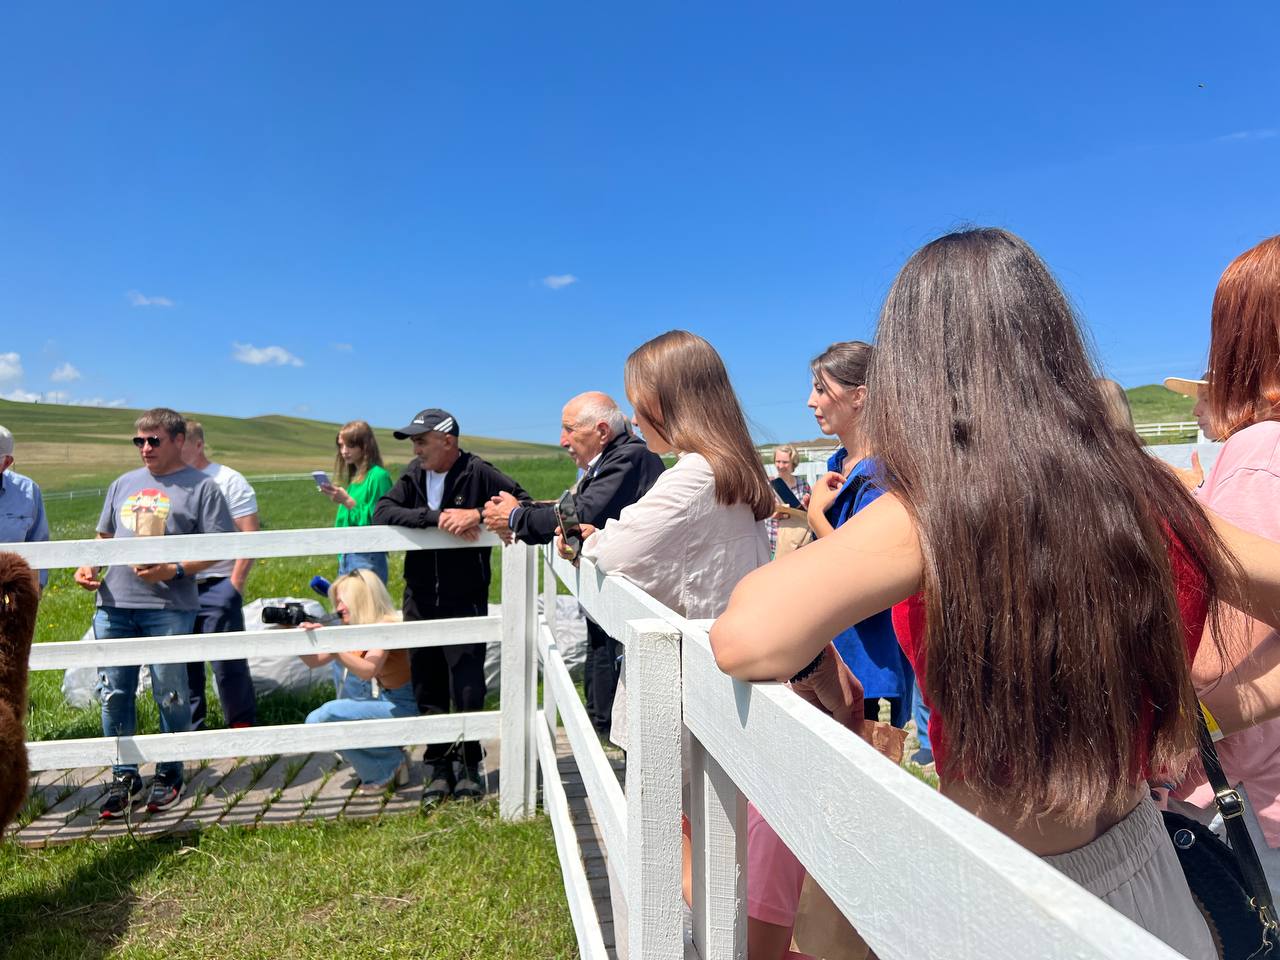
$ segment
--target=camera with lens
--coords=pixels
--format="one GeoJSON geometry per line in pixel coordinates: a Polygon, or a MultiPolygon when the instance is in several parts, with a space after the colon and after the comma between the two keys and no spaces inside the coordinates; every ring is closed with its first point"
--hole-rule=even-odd
{"type": "Polygon", "coordinates": [[[312,619],[307,612],[303,604],[299,602],[289,602],[279,605],[267,605],[262,607],[261,617],[264,624],[278,624],[292,626],[297,626],[312,619]]]}

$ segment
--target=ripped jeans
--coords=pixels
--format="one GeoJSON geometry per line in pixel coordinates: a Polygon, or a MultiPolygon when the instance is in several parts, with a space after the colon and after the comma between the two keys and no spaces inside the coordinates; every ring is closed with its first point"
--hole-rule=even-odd
{"type": "MultiPolygon", "coordinates": [[[[96,639],[107,639],[188,634],[193,632],[197,610],[138,609],[103,606],[97,609],[93,623],[96,639]]],[[[98,691],[102,705],[102,727],[104,736],[132,736],[136,731],[136,693],[140,666],[99,667],[98,674],[98,691]]],[[[184,732],[192,729],[186,663],[149,665],[153,695],[159,709],[161,731],[166,732],[184,732]]],[[[157,763],[156,773],[182,781],[183,765],[181,761],[157,763]]],[[[113,767],[116,777],[127,773],[138,774],[137,764],[118,764],[113,767]]]]}

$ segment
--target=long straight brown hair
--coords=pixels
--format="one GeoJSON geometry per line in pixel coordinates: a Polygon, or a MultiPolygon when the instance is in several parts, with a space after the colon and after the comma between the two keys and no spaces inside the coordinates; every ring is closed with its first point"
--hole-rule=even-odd
{"type": "Polygon", "coordinates": [[[371,466],[384,466],[374,431],[366,420],[349,421],[341,427],[335,438],[335,448],[340,441],[361,450],[362,457],[359,464],[347,464],[339,451],[335,455],[334,475],[343,479],[343,483],[347,485],[366,476],[371,466]]]}
{"type": "Polygon", "coordinates": [[[678,451],[702,454],[708,462],[714,475],[716,500],[722,505],[747,504],[758,521],[772,515],[776,501],[760,458],[750,438],[744,416],[722,360],[707,340],[684,330],[672,330],[641,345],[627,359],[624,372],[625,390],[634,407],[649,421],[667,443],[678,451]]]}
{"type": "Polygon", "coordinates": [[[1208,397],[1210,419],[1218,436],[1224,440],[1239,430],[1265,420],[1280,419],[1280,234],[1265,240],[1236,258],[1223,273],[1213,298],[1208,397]]]}
{"type": "Polygon", "coordinates": [[[1176,476],[1144,451],[1136,435],[1110,423],[1073,311],[1046,267],[1025,242],[1004,230],[982,229],[944,235],[916,252],[896,278],[882,310],[870,373],[865,425],[887,489],[898,495],[914,519],[924,554],[925,670],[921,685],[945,726],[947,769],[985,800],[1025,817],[1045,813],[1077,823],[1122,803],[1146,770],[1182,770],[1194,743],[1196,709],[1171,554],[1179,550],[1200,574],[1210,608],[1227,581],[1228,555],[1204,514],[1176,476]]]}

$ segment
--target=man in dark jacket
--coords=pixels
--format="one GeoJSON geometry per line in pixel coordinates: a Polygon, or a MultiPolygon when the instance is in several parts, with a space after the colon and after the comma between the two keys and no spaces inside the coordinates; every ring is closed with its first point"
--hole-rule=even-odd
{"type": "MultiPolygon", "coordinates": [[[[445,411],[433,408],[421,411],[410,424],[393,433],[397,439],[412,439],[415,458],[392,489],[377,502],[373,523],[419,528],[437,527],[464,540],[475,541],[482,531],[482,508],[494,495],[505,493],[524,503],[530,499],[521,486],[486,461],[459,449],[457,420],[445,411]]],[[[487,616],[491,547],[407,551],[405,556],[403,609],[405,621],[487,616]]],[[[451,703],[458,712],[483,710],[486,691],[484,672],[485,643],[414,649],[410,653],[412,680],[419,711],[423,715],[449,712],[451,703]]],[[[450,796],[475,799],[484,793],[478,770],[482,752],[478,741],[469,741],[460,745],[433,744],[426,747],[423,804],[427,808],[450,796]],[[461,772],[455,777],[453,761],[461,760],[461,772]]]]}
{"type": "MultiPolygon", "coordinates": [[[[580,521],[599,528],[645,494],[665,468],[663,461],[629,430],[624,413],[607,394],[589,391],[570,400],[563,409],[560,442],[583,472],[575,488],[575,504],[580,521]]],[[[584,671],[584,687],[588,714],[599,733],[608,735],[618,675],[618,644],[595,623],[587,619],[588,649],[584,671]]],[[[551,504],[520,505],[513,496],[499,494],[484,510],[486,527],[502,535],[509,533],[526,543],[549,543],[554,537],[557,522],[551,504]]]]}

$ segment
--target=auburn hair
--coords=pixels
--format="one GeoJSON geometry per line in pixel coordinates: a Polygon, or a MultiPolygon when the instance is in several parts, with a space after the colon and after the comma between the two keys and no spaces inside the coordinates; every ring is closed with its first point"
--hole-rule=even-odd
{"type": "Polygon", "coordinates": [[[1173,564],[1191,568],[1211,611],[1227,580],[1230,556],[1193,497],[1169,469],[1145,452],[1134,432],[1111,422],[1072,309],[1046,266],[1023,240],[1001,229],[978,229],[946,235],[915,252],[895,280],[881,312],[863,421],[885,488],[898,496],[914,520],[923,553],[924,671],[920,684],[945,727],[947,777],[959,778],[982,799],[1025,819],[1045,813],[1076,824],[1123,803],[1147,771],[1182,770],[1195,743],[1197,708],[1173,564]]]}
{"type": "Polygon", "coordinates": [[[1280,419],[1280,234],[1265,240],[1236,258],[1223,272],[1213,299],[1207,399],[1211,423],[1219,438],[1225,441],[1234,433],[1257,422],[1280,419]]]}
{"type": "Polygon", "coordinates": [[[342,478],[345,486],[365,476],[372,465],[384,466],[374,431],[366,421],[356,420],[347,423],[341,427],[335,439],[335,446],[342,442],[360,449],[362,456],[358,464],[348,464],[342,456],[340,450],[336,453],[334,470],[335,476],[342,478]]]}
{"type": "Polygon", "coordinates": [[[627,359],[624,372],[625,388],[631,404],[676,451],[701,454],[708,461],[714,476],[716,501],[722,505],[746,504],[760,521],[775,511],[775,498],[759,455],[751,440],[744,415],[720,356],[707,340],[688,331],[672,330],[641,345],[627,359]]]}

